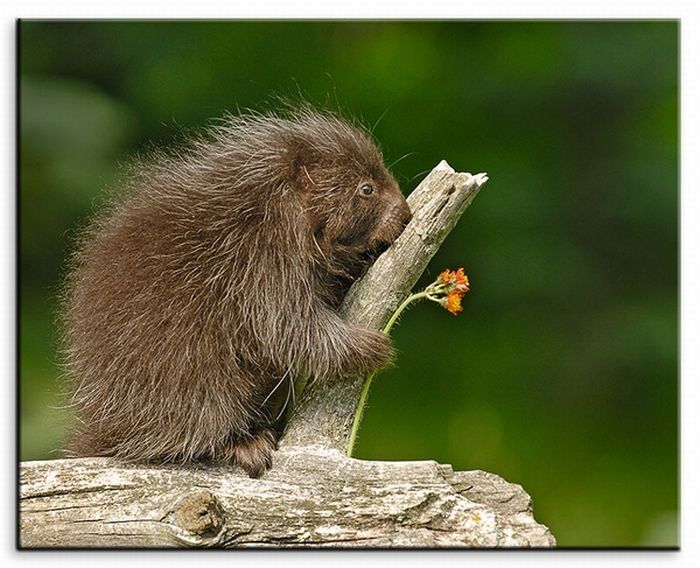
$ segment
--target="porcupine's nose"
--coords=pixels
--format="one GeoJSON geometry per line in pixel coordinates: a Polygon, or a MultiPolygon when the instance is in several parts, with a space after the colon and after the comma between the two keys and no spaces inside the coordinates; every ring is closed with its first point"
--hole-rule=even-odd
{"type": "Polygon", "coordinates": [[[410,209],[405,199],[403,199],[399,206],[399,210],[397,214],[401,228],[405,228],[412,218],[412,214],[410,209]]]}
{"type": "Polygon", "coordinates": [[[392,198],[393,203],[392,214],[392,220],[398,223],[402,231],[412,218],[412,214],[405,197],[404,197],[398,184],[394,181],[393,185],[392,198]]]}
{"type": "Polygon", "coordinates": [[[411,219],[411,211],[402,196],[401,202],[397,203],[388,213],[383,220],[384,231],[388,234],[387,245],[390,245],[400,236],[404,229],[411,219]]]}
{"type": "Polygon", "coordinates": [[[397,192],[398,196],[388,214],[385,218],[385,221],[397,229],[398,233],[396,236],[401,233],[411,219],[412,215],[409,207],[405,199],[401,193],[397,192]]]}

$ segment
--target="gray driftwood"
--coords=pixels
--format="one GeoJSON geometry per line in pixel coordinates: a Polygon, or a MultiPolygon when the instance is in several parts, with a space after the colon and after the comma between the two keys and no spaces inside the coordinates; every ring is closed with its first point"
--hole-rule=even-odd
{"type": "MultiPolygon", "coordinates": [[[[488,178],[483,174],[473,175],[455,172],[446,162],[442,160],[407,198],[414,217],[392,247],[377,259],[364,276],[349,291],[341,308],[347,320],[378,330],[383,328],[397,307],[409,293],[442,243],[488,178]]],[[[282,443],[304,445],[312,443],[345,451],[347,446],[354,415],[361,393],[364,377],[315,383],[305,390],[282,443]]]]}
{"type": "MultiPolygon", "coordinates": [[[[303,392],[271,469],[262,479],[250,480],[234,467],[195,466],[127,465],[105,458],[26,462],[21,464],[19,543],[23,547],[358,547],[547,547],[556,545],[551,532],[533,519],[530,497],[520,487],[483,471],[454,472],[450,466],[431,462],[383,462],[356,460],[345,456],[350,427],[360,395],[362,378],[313,383],[303,392]]],[[[409,291],[487,178],[456,172],[443,160],[408,198],[415,217],[398,240],[348,293],[342,312],[349,320],[380,330],[409,291]]]]}
{"type": "Polygon", "coordinates": [[[128,466],[103,458],[24,463],[22,478],[22,545],[50,547],[161,547],[182,546],[215,547],[443,547],[552,546],[555,542],[547,528],[534,522],[529,497],[520,486],[508,483],[496,475],[479,471],[453,472],[451,467],[430,461],[383,462],[354,460],[333,449],[286,446],[275,455],[275,467],[260,480],[252,480],[237,471],[222,467],[128,466]]]}

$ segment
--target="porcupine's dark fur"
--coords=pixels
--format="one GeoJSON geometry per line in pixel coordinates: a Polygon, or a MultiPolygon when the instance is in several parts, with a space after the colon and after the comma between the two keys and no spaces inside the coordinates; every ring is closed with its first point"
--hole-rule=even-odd
{"type": "Polygon", "coordinates": [[[81,239],[63,297],[63,319],[66,371],[79,421],[66,453],[75,456],[113,456],[132,461],[187,462],[200,459],[236,463],[254,477],[269,469],[278,434],[275,424],[288,399],[294,377],[308,371],[316,378],[363,373],[382,367],[391,357],[390,343],[383,334],[343,322],[336,310],[353,279],[398,236],[411,216],[405,200],[369,135],[336,115],[305,106],[282,113],[231,115],[178,152],[154,156],[146,163],[134,164],[119,196],[94,220],[81,239]]]}

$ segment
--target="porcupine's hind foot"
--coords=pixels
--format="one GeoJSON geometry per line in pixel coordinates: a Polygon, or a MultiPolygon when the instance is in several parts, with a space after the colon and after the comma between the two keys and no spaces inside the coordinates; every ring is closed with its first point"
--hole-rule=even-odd
{"type": "Polygon", "coordinates": [[[277,434],[272,428],[264,427],[247,434],[241,435],[232,435],[224,457],[226,461],[234,463],[242,468],[252,478],[258,478],[271,468],[273,451],[278,450],[277,434]]]}

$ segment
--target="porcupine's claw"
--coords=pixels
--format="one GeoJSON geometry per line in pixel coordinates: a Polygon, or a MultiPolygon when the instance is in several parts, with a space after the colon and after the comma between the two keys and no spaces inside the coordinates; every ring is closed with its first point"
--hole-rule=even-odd
{"type": "Polygon", "coordinates": [[[273,451],[277,449],[276,433],[271,428],[264,428],[245,436],[240,436],[231,441],[231,445],[227,448],[225,460],[234,463],[244,469],[251,478],[258,478],[271,468],[273,451]]]}

